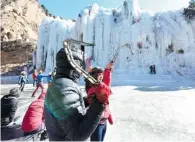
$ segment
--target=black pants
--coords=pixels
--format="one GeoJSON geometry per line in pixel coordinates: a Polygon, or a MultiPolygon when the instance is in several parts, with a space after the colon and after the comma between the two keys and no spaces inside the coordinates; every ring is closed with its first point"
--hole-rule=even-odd
{"type": "Polygon", "coordinates": [[[10,126],[1,127],[1,140],[6,140],[4,141],[8,140],[12,140],[13,142],[13,139],[19,138],[23,136],[23,131],[22,133],[21,125],[15,124],[14,124],[10,126]]]}
{"type": "Polygon", "coordinates": [[[106,133],[107,127],[107,123],[103,124],[99,124],[96,129],[93,133],[90,138],[90,141],[104,141],[104,138],[106,133]]]}
{"type": "Polygon", "coordinates": [[[36,86],[36,79],[33,79],[33,87],[36,86]]]}
{"type": "Polygon", "coordinates": [[[21,81],[19,90],[23,92],[23,90],[25,86],[25,82],[22,82],[21,81]]]}

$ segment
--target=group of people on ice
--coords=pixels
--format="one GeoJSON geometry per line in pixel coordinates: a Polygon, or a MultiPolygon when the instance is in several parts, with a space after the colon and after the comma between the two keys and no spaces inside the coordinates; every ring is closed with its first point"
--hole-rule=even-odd
{"type": "MultiPolygon", "coordinates": [[[[22,126],[22,130],[24,134],[24,136],[36,133],[41,130],[42,130],[42,123],[44,119],[43,109],[44,107],[45,90],[43,86],[43,77],[47,77],[48,86],[50,85],[53,79],[53,77],[51,73],[50,74],[46,76],[42,75],[42,70],[39,71],[38,75],[35,69],[32,75],[33,79],[33,86],[37,86],[33,93],[31,97],[35,97],[35,94],[39,87],[42,89],[41,94],[36,100],[32,102],[27,111],[23,119],[22,126]]],[[[6,131],[11,128],[16,126],[13,125],[14,120],[17,109],[18,109],[19,99],[18,99],[23,91],[24,91],[25,84],[29,81],[25,72],[23,71],[22,71],[18,81],[18,83],[20,86],[19,88],[15,88],[11,89],[9,94],[2,97],[1,100],[1,130],[6,131]],[[8,128],[7,130],[5,129],[8,128]]],[[[2,136],[2,140],[6,139],[7,136],[2,136]]],[[[11,137],[13,136],[8,136],[11,137]]]]}
{"type": "MultiPolygon", "coordinates": [[[[110,109],[109,102],[109,98],[111,94],[111,90],[110,86],[111,82],[111,73],[113,65],[113,62],[109,62],[105,69],[100,68],[96,67],[89,69],[89,74],[97,80],[98,84],[95,85],[91,83],[85,78],[85,88],[87,96],[81,90],[78,84],[78,81],[81,75],[76,69],[72,67],[63,48],[59,50],[56,56],[56,71],[54,79],[48,80],[48,86],[47,91],[44,90],[43,83],[43,78],[47,76],[44,76],[40,70],[38,75],[36,75],[36,70],[33,74],[34,86],[36,82],[36,87],[32,95],[33,98],[38,88],[42,89],[40,96],[36,100],[31,103],[26,112],[23,119],[22,125],[22,129],[24,133],[24,136],[37,133],[42,130],[45,126],[50,141],[84,141],[90,138],[91,141],[104,141],[105,136],[107,129],[107,120],[112,126],[113,120],[110,109]]],[[[18,106],[18,102],[19,92],[23,90],[25,84],[28,80],[24,76],[25,80],[21,78],[19,83],[23,82],[23,86],[22,84],[19,90],[15,88],[10,91],[9,96],[18,101],[11,101],[11,99],[5,103],[1,103],[2,110],[6,109],[5,107],[9,108],[6,114],[4,111],[1,116],[1,122],[5,127],[9,125],[13,120],[18,106]]],[[[84,61],[86,60],[82,58],[83,50],[79,48],[77,52],[73,51],[73,56],[75,61],[78,65],[82,66],[84,61]]],[[[2,102],[6,96],[4,96],[1,101],[2,102]]]]}
{"type": "MultiPolygon", "coordinates": [[[[33,82],[33,87],[37,87],[36,88],[33,93],[32,96],[33,98],[35,95],[35,94],[40,87],[42,90],[43,91],[44,90],[43,81],[44,78],[47,78],[48,87],[50,85],[53,79],[54,75],[52,72],[49,72],[48,75],[43,75],[42,73],[44,72],[41,70],[40,69],[37,75],[37,71],[36,68],[33,72],[32,76],[33,82]]],[[[19,86],[20,85],[19,89],[22,93],[24,90],[25,84],[30,81],[28,79],[25,71],[22,71],[18,81],[19,86]]]]}

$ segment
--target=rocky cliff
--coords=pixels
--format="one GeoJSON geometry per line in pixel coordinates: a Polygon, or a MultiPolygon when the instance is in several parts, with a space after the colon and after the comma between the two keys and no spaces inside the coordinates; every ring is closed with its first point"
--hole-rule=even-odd
{"type": "Polygon", "coordinates": [[[38,35],[38,29],[39,25],[44,17],[46,17],[46,9],[42,7],[44,6],[39,5],[37,1],[35,0],[2,0],[1,3],[1,19],[2,17],[1,24],[1,74],[4,75],[13,75],[17,74],[22,70],[22,66],[23,66],[28,63],[29,60],[31,60],[32,53],[33,51],[36,47],[36,43],[38,35]]]}

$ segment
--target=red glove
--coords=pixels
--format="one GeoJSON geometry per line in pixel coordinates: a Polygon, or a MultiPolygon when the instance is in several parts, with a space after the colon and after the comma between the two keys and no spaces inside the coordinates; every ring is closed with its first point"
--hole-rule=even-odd
{"type": "Polygon", "coordinates": [[[109,123],[112,125],[113,125],[113,119],[111,113],[108,118],[109,123]]]}
{"type": "Polygon", "coordinates": [[[96,99],[102,103],[104,104],[108,104],[108,100],[110,93],[111,92],[109,87],[105,84],[102,82],[101,83],[97,85],[95,92],[96,99]]]}

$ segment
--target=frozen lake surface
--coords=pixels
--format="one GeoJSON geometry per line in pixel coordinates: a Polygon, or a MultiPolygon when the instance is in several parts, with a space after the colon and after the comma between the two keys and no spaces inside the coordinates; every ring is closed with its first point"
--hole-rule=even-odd
{"type": "MultiPolygon", "coordinates": [[[[187,82],[162,82],[152,83],[149,81],[144,83],[140,81],[141,82],[131,83],[137,85],[131,85],[125,86],[121,85],[112,87],[113,94],[110,99],[110,104],[113,117],[114,121],[114,125],[108,125],[107,133],[104,141],[175,141],[195,141],[195,87],[195,83],[191,81],[187,82]]],[[[22,119],[28,106],[35,98],[30,97],[34,88],[33,89],[32,84],[27,84],[24,92],[19,99],[20,99],[20,106],[16,114],[16,115],[21,117],[17,122],[19,125],[22,121],[22,119]]],[[[1,86],[1,94],[5,94],[7,92],[13,87],[19,86],[16,84],[5,84],[1,86]]],[[[40,90],[36,96],[37,98],[40,93],[40,90]]]]}

